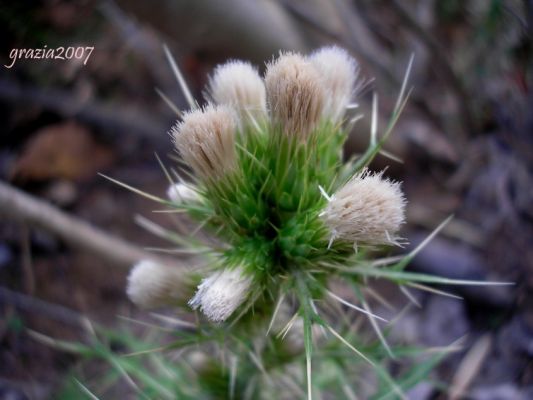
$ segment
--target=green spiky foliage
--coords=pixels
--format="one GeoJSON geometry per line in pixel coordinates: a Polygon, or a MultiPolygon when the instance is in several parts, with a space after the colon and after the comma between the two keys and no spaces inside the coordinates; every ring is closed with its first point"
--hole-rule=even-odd
{"type": "Polygon", "coordinates": [[[313,279],[322,281],[323,271],[312,272],[324,262],[345,264],[354,257],[353,245],[338,240],[328,248],[330,233],[319,216],[327,201],[320,191],[321,187],[331,194],[347,177],[343,174],[342,147],[347,135],[341,127],[325,124],[313,132],[304,141],[297,137],[291,137],[275,127],[264,125],[255,127],[251,126],[236,135],[237,167],[221,179],[198,183],[202,195],[203,213],[196,209],[191,215],[210,228],[228,245],[228,249],[217,252],[221,267],[240,265],[253,278],[257,291],[263,296],[266,292],[272,299],[279,286],[296,288],[296,277],[302,274],[311,274],[313,279]]]}
{"type": "MultiPolygon", "coordinates": [[[[66,400],[83,398],[100,399],[123,397],[130,393],[137,398],[178,399],[182,400],[203,399],[285,399],[304,398],[306,388],[302,383],[306,371],[300,367],[305,361],[305,355],[296,347],[287,345],[289,338],[274,337],[264,341],[263,346],[251,345],[250,336],[237,333],[221,335],[220,328],[200,324],[198,331],[176,330],[170,336],[172,343],[155,349],[150,345],[160,339],[163,327],[145,328],[146,335],[141,339],[131,333],[139,322],[132,321],[114,331],[96,328],[92,333],[90,345],[54,340],[32,332],[34,338],[64,351],[82,356],[85,362],[75,367],[54,396],[57,400],[66,400]],[[213,343],[220,347],[232,345],[223,358],[213,348],[213,343]],[[87,368],[88,361],[97,362],[99,373],[95,376],[93,367],[87,368]]],[[[342,342],[331,340],[324,343],[315,351],[315,391],[333,398],[354,398],[356,393],[371,399],[392,399],[405,397],[403,393],[428,377],[430,371],[453,347],[426,349],[410,346],[399,346],[394,349],[396,355],[402,358],[406,366],[394,378],[386,371],[390,358],[377,341],[364,342],[347,328],[339,332],[371,358],[376,376],[376,389],[369,388],[362,377],[368,373],[365,363],[356,363],[352,354],[345,351],[342,342]]]]}

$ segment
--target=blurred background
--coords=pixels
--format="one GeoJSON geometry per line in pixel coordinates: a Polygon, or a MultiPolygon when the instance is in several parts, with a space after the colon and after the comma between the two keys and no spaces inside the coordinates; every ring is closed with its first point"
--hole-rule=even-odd
{"type": "MultiPolygon", "coordinates": [[[[174,152],[167,132],[177,116],[157,93],[155,87],[183,110],[188,108],[163,52],[162,43],[168,44],[196,99],[203,103],[202,90],[215,64],[237,58],[251,60],[262,72],[266,62],[283,49],[306,53],[323,45],[336,44],[348,50],[358,60],[367,84],[358,102],[365,118],[356,124],[347,145],[347,155],[362,152],[368,143],[370,102],[374,90],[379,96],[380,127],[385,127],[396,100],[411,54],[415,55],[408,87],[413,87],[410,100],[386,149],[403,162],[379,156],[373,163],[375,170],[388,166],[387,175],[404,182],[408,202],[408,223],[402,234],[416,247],[448,214],[455,217],[415,260],[410,269],[457,279],[499,280],[517,283],[511,287],[449,287],[461,300],[412,291],[422,308],[411,308],[390,333],[394,341],[442,347],[465,335],[465,349],[448,357],[433,374],[436,382],[421,383],[408,394],[411,399],[428,399],[452,397],[485,400],[533,398],[533,51],[533,1],[527,0],[255,0],[244,0],[78,1],[46,0],[42,1],[0,2],[0,399],[37,399],[60,398],[66,381],[81,360],[31,338],[28,329],[65,339],[80,339],[80,321],[85,317],[111,328],[122,322],[116,315],[142,315],[129,304],[124,292],[128,266],[149,247],[163,246],[163,242],[135,223],[138,214],[170,227],[168,215],[153,213],[153,203],[97,175],[98,171],[162,197],[168,184],[154,155],[156,151],[166,163],[174,152]],[[37,49],[95,46],[88,60],[18,59],[10,69],[12,49],[37,49]]],[[[384,288],[381,294],[393,302],[405,302],[384,288]]],[[[107,398],[134,398],[119,393],[107,398]]]]}

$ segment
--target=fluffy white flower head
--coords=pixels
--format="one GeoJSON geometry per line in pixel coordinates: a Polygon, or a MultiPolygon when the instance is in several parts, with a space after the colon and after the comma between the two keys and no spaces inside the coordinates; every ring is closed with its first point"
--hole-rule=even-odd
{"type": "Polygon", "coordinates": [[[239,61],[231,61],[216,68],[213,75],[210,80],[208,93],[217,104],[227,104],[234,108],[240,117],[241,121],[247,121],[250,116],[256,119],[263,119],[267,117],[266,98],[266,93],[264,83],[257,71],[250,63],[239,61]]]}
{"type": "Polygon", "coordinates": [[[199,200],[199,196],[197,191],[196,191],[188,185],[181,183],[177,183],[169,186],[167,190],[167,197],[173,202],[178,204],[185,203],[191,203],[195,202],[199,200]]]}
{"type": "Polygon", "coordinates": [[[236,126],[235,112],[228,106],[221,105],[217,106],[208,105],[202,110],[194,110],[185,114],[182,121],[177,123],[171,130],[175,145],[183,158],[193,169],[199,175],[204,179],[217,178],[221,177],[235,166],[235,151],[234,138],[236,126]]]}
{"type": "Polygon", "coordinates": [[[128,277],[127,294],[131,301],[141,308],[154,308],[174,303],[183,296],[183,279],[182,272],[178,269],[162,265],[150,260],[143,260],[134,265],[128,277]]]}
{"type": "Polygon", "coordinates": [[[286,134],[304,139],[318,124],[322,115],[326,94],[319,74],[312,64],[299,54],[286,53],[282,55],[272,63],[268,65],[265,80],[269,110],[273,122],[280,125],[286,134]]]}
{"type": "Polygon", "coordinates": [[[382,173],[372,174],[366,170],[354,177],[333,195],[321,215],[324,222],[331,229],[332,239],[338,238],[358,244],[376,245],[385,244],[397,244],[399,239],[396,235],[405,217],[405,200],[399,184],[382,178],[382,173]]]}
{"type": "Polygon", "coordinates": [[[332,47],[326,47],[318,50],[310,56],[310,60],[313,65],[318,71],[323,82],[327,94],[322,116],[335,122],[339,121],[343,116],[347,106],[357,90],[356,83],[359,72],[357,61],[344,50],[338,47],[332,47]]]}
{"type": "Polygon", "coordinates": [[[226,320],[246,299],[249,293],[252,282],[252,279],[244,274],[243,268],[237,267],[236,268],[226,269],[217,272],[202,281],[194,297],[189,301],[189,305],[195,309],[199,308],[209,319],[215,322],[220,322],[226,320]]]}

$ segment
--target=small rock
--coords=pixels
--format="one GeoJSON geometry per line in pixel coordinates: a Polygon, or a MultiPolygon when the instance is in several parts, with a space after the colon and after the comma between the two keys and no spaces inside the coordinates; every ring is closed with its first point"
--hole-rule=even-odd
{"type": "Polygon", "coordinates": [[[75,185],[70,181],[62,179],[53,182],[48,186],[44,194],[45,197],[50,200],[55,204],[61,207],[67,207],[71,205],[76,201],[77,195],[77,190],[75,185]]]}

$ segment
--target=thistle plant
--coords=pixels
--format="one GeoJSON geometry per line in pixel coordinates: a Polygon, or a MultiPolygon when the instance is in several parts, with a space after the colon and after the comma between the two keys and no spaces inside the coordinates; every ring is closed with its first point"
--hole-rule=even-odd
{"type": "MultiPolygon", "coordinates": [[[[142,260],[130,272],[127,293],[133,302],[144,308],[172,305],[200,311],[199,327],[168,347],[186,350],[192,345],[216,343],[215,358],[200,367],[199,382],[212,376],[214,363],[217,376],[226,382],[224,389],[230,398],[270,398],[276,388],[293,386],[295,393],[286,397],[301,396],[300,382],[311,399],[314,390],[339,386],[328,393],[340,391],[350,398],[347,371],[359,374],[360,369],[335,347],[340,344],[355,354],[356,359],[372,367],[379,380],[376,396],[405,397],[403,390],[416,383],[416,379],[394,380],[380,364],[396,356],[378,322],[384,320],[372,312],[366,295],[373,292],[368,283],[373,277],[395,282],[410,299],[408,288],[444,293],[425,284],[480,284],[472,281],[456,281],[403,271],[414,256],[446,223],[441,224],[422,244],[403,257],[380,257],[386,249],[407,243],[398,233],[405,219],[406,201],[399,182],[386,178],[383,171],[372,172],[368,166],[381,149],[406,103],[409,66],[394,110],[385,131],[378,135],[377,116],[377,96],[374,96],[369,147],[363,155],[345,160],[342,147],[359,116],[354,101],[363,84],[356,61],[345,51],[336,47],[327,47],[306,56],[285,52],[268,64],[263,78],[251,64],[234,60],[216,68],[205,91],[208,102],[201,107],[193,101],[187,88],[182,85],[191,107],[169,131],[173,144],[185,166],[178,171],[165,169],[170,185],[166,199],[134,190],[168,207],[168,211],[188,214],[190,221],[209,234],[213,240],[179,236],[144,220],[144,225],[178,245],[176,251],[196,253],[195,261],[203,266],[193,269],[196,280],[192,294],[185,300],[191,286],[182,270],[142,260]],[[377,347],[354,335],[347,319],[347,310],[352,310],[368,318],[381,344],[377,347]],[[349,301],[333,291],[332,281],[349,287],[356,301],[349,301]],[[332,378],[326,373],[315,383],[312,377],[332,368],[342,376],[332,378]],[[294,372],[294,367],[304,364],[304,374],[294,372]]],[[[210,379],[207,391],[214,391],[217,383],[210,379]]]]}
{"type": "MultiPolygon", "coordinates": [[[[173,207],[187,212],[204,227],[213,231],[223,245],[210,250],[212,257],[211,273],[203,279],[189,305],[200,310],[213,322],[227,321],[241,305],[244,313],[256,303],[274,303],[279,296],[295,294],[300,302],[300,312],[308,324],[322,323],[311,300],[325,297],[328,280],[338,268],[348,267],[361,258],[358,250],[383,245],[399,245],[398,231],[404,220],[405,200],[398,183],[383,178],[383,173],[370,173],[364,164],[343,163],[343,145],[347,137],[343,116],[360,86],[357,63],[343,50],[333,47],[320,50],[308,57],[290,53],[282,54],[268,65],[264,81],[250,64],[234,61],[218,67],[211,78],[207,92],[210,102],[202,108],[195,108],[185,114],[170,131],[175,146],[182,158],[195,174],[189,187],[183,183],[173,184],[168,191],[173,207]]],[[[171,294],[167,287],[163,285],[146,288],[171,294]]],[[[134,302],[146,305],[138,296],[130,296],[134,302]]],[[[140,265],[135,268],[132,278],[144,267],[140,265]]],[[[131,279],[130,294],[135,282],[131,279]]]]}

